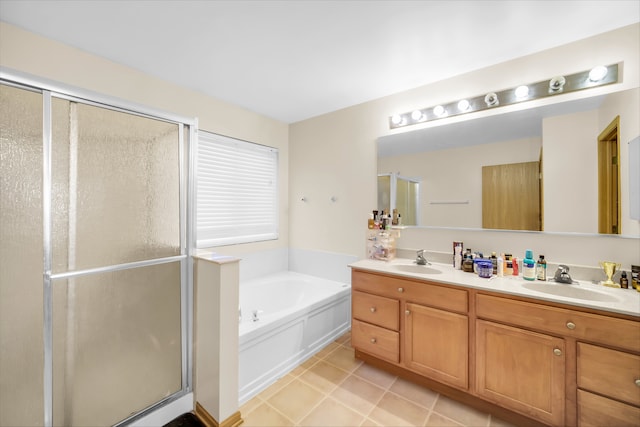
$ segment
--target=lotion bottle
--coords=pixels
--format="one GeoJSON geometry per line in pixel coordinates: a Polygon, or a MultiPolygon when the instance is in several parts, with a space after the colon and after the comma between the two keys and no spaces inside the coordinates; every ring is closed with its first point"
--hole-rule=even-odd
{"type": "Polygon", "coordinates": [[[497,276],[499,277],[503,277],[504,275],[504,261],[502,256],[498,256],[497,259],[497,276]]]}

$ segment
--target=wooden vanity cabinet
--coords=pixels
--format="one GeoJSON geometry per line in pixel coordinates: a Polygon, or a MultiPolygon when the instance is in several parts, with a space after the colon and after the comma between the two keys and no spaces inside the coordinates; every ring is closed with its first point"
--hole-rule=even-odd
{"type": "Polygon", "coordinates": [[[464,389],[468,389],[468,300],[467,291],[449,288],[437,285],[356,271],[352,274],[352,343],[353,347],[397,364],[405,368],[446,384],[464,389]]]}
{"type": "Polygon", "coordinates": [[[413,280],[354,269],[352,273],[352,342],[357,357],[429,386],[442,393],[517,424],[542,424],[554,426],[640,426],[640,322],[636,318],[490,292],[438,284],[418,279],[413,280]]]}
{"type": "Polygon", "coordinates": [[[640,356],[633,354],[585,343],[578,341],[577,346],[578,426],[610,425],[621,426],[635,426],[640,425],[640,356]]]}
{"type": "Polygon", "coordinates": [[[550,425],[607,426],[640,426],[640,380],[640,343],[640,322],[543,304],[517,300],[478,292],[476,296],[476,390],[479,395],[502,406],[539,419],[550,425]],[[524,390],[515,385],[509,386],[499,381],[510,378],[516,382],[526,384],[530,391],[524,390]]]}

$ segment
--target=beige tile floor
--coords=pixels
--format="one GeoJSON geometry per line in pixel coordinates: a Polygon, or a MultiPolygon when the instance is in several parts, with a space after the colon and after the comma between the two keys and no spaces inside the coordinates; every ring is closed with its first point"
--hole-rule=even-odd
{"type": "Polygon", "coordinates": [[[240,407],[245,427],[260,426],[388,426],[505,427],[509,424],[447,398],[435,392],[368,365],[354,358],[354,352],[350,344],[350,334],[349,332],[330,344],[268,388],[240,407]]]}

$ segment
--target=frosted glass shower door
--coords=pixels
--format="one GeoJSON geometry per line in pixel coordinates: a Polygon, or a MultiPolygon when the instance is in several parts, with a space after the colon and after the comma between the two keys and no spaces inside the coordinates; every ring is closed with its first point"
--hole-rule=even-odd
{"type": "Polygon", "coordinates": [[[41,426],[43,422],[43,287],[42,270],[43,250],[42,167],[43,163],[42,144],[42,97],[41,93],[0,84],[0,426],[41,426]]]}
{"type": "Polygon", "coordinates": [[[115,424],[182,389],[181,287],[186,264],[181,236],[180,191],[180,128],[177,124],[55,97],[52,103],[52,251],[53,333],[53,425],[101,426],[115,424]]]}

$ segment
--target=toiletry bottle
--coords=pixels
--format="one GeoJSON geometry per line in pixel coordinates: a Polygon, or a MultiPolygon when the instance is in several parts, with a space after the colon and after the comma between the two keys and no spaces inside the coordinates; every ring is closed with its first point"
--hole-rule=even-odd
{"type": "Polygon", "coordinates": [[[536,279],[536,264],[533,258],[533,254],[532,250],[526,250],[525,257],[522,262],[523,267],[522,269],[523,279],[532,281],[536,279]]]}
{"type": "Polygon", "coordinates": [[[380,229],[380,222],[378,214],[378,210],[373,210],[374,220],[374,229],[380,229]]]}
{"type": "Polygon", "coordinates": [[[492,252],[491,256],[490,258],[492,263],[493,275],[497,275],[497,259],[496,252],[492,252]]]}
{"type": "Polygon", "coordinates": [[[463,271],[473,273],[473,264],[474,266],[473,260],[473,256],[471,250],[472,249],[467,249],[463,260],[463,271]]]}
{"type": "Polygon", "coordinates": [[[512,257],[512,275],[514,276],[518,276],[519,274],[519,269],[518,258],[516,257],[512,257]]]}
{"type": "Polygon", "coordinates": [[[463,269],[462,268],[462,255],[463,243],[461,242],[453,242],[453,265],[454,269],[459,270],[463,269]]]}
{"type": "Polygon", "coordinates": [[[546,281],[547,279],[547,275],[546,277],[547,271],[547,264],[544,255],[540,255],[536,267],[536,276],[537,280],[546,281]]]}
{"type": "Polygon", "coordinates": [[[497,259],[497,276],[499,277],[503,277],[504,275],[504,260],[502,256],[498,256],[497,259]]]}
{"type": "Polygon", "coordinates": [[[398,213],[398,224],[396,225],[401,226],[402,224],[402,222],[401,215],[402,214],[398,213]]]}
{"type": "Polygon", "coordinates": [[[374,225],[375,225],[374,221],[374,217],[373,213],[371,214],[370,215],[368,221],[368,229],[374,229],[374,225]]]}
{"type": "Polygon", "coordinates": [[[625,271],[622,271],[620,279],[620,282],[621,288],[628,289],[628,280],[627,275],[625,271]]]}
{"type": "Polygon", "coordinates": [[[503,272],[505,276],[509,276],[513,275],[513,268],[512,255],[507,253],[505,253],[504,258],[504,270],[503,272]]]}

